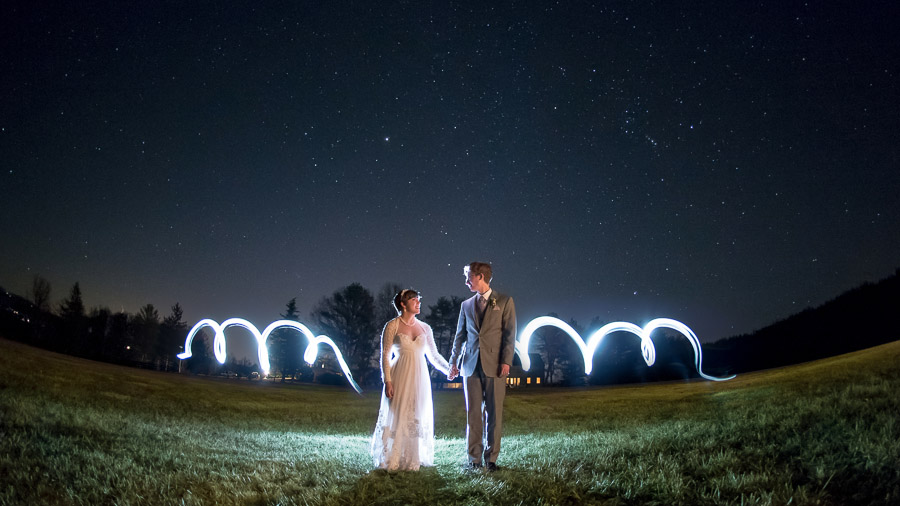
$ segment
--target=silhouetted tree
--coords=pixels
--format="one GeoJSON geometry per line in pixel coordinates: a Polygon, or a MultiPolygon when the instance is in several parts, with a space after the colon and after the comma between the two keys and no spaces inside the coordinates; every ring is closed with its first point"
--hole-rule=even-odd
{"type": "MultiPolygon", "coordinates": [[[[571,386],[578,385],[584,385],[586,382],[584,358],[578,345],[567,335],[567,340],[563,346],[563,350],[557,358],[558,370],[561,374],[561,380],[563,384],[571,386]]],[[[585,328],[579,325],[575,319],[571,319],[567,322],[575,331],[585,339],[587,338],[585,328]]]]}
{"type": "Polygon", "coordinates": [[[30,305],[21,307],[22,312],[28,315],[30,327],[27,333],[20,333],[23,337],[30,334],[29,340],[34,340],[35,344],[58,348],[58,335],[61,329],[56,324],[56,320],[52,314],[50,305],[51,287],[49,281],[36,274],[32,278],[32,285],[29,292],[30,305]]]}
{"type": "Polygon", "coordinates": [[[129,314],[125,312],[118,312],[111,315],[110,319],[107,325],[107,330],[106,345],[102,351],[104,359],[119,362],[130,358],[131,354],[132,338],[129,331],[129,322],[131,318],[129,314]]]}
{"type": "Polygon", "coordinates": [[[132,319],[132,332],[133,338],[132,353],[131,357],[139,362],[148,363],[158,363],[156,355],[157,344],[159,337],[159,329],[160,325],[158,312],[152,304],[144,305],[136,316],[132,319]]]}
{"type": "Polygon", "coordinates": [[[87,320],[86,338],[84,343],[85,347],[85,355],[96,359],[100,359],[104,358],[104,351],[108,344],[108,330],[111,315],[111,311],[107,308],[99,307],[91,310],[87,320]]]}
{"type": "Polygon", "coordinates": [[[404,289],[404,285],[397,283],[385,283],[379,291],[375,299],[375,308],[374,306],[375,316],[374,320],[378,331],[380,332],[384,325],[397,316],[397,312],[393,302],[394,298],[400,291],[404,289]]]}
{"type": "Polygon", "coordinates": [[[641,349],[640,337],[628,332],[616,332],[605,337],[593,354],[593,369],[588,381],[592,384],[615,384],[632,383],[646,381],[649,373],[641,349]]]}
{"type": "Polygon", "coordinates": [[[460,308],[463,298],[455,296],[448,298],[443,296],[438,298],[435,304],[428,306],[429,314],[424,317],[424,321],[430,325],[433,331],[436,345],[440,353],[449,358],[453,338],[455,334],[459,317],[460,308]]]}
{"type": "Polygon", "coordinates": [[[31,290],[29,295],[35,307],[38,311],[47,312],[50,310],[50,302],[51,286],[49,282],[39,275],[35,274],[33,277],[31,290]]]}
{"type": "Polygon", "coordinates": [[[371,293],[359,283],[354,283],[334,292],[333,296],[322,298],[313,311],[313,317],[327,335],[332,338],[342,351],[357,380],[363,382],[371,379],[373,356],[378,351],[380,339],[374,320],[374,299],[371,293]]]}
{"type": "Polygon", "coordinates": [[[176,360],[176,355],[183,350],[183,346],[187,333],[187,324],[182,320],[183,316],[183,310],[177,301],[171,308],[171,314],[164,318],[159,328],[159,337],[157,341],[156,354],[160,360],[164,370],[168,370],[173,367],[177,369],[176,360]]]}
{"type": "MultiPolygon", "coordinates": [[[[281,373],[281,381],[284,382],[289,376],[296,380],[298,373],[308,372],[308,368],[302,358],[305,347],[305,338],[293,329],[282,328],[274,331],[270,338],[271,342],[269,346],[273,372],[277,370],[281,373]]],[[[293,321],[299,321],[300,314],[296,304],[296,298],[292,298],[286,305],[285,312],[280,315],[281,319],[293,321]]]]}
{"type": "Polygon", "coordinates": [[[77,281],[71,289],[69,297],[63,300],[60,305],[60,316],[64,318],[76,317],[81,319],[85,314],[85,309],[79,284],[77,281]]]}
{"type": "Polygon", "coordinates": [[[81,354],[85,338],[86,322],[85,308],[80,287],[77,281],[72,288],[68,297],[60,303],[59,312],[62,324],[62,331],[59,337],[58,349],[68,353],[81,354]]]}
{"type": "Polygon", "coordinates": [[[210,340],[203,329],[194,336],[191,346],[192,356],[187,360],[186,369],[192,373],[197,374],[211,374],[218,367],[212,355],[209,342],[210,340]]]}
{"type": "MultiPolygon", "coordinates": [[[[398,314],[393,303],[395,297],[405,286],[401,283],[389,283],[383,285],[376,296],[374,309],[375,313],[374,321],[376,334],[380,337],[380,334],[387,322],[395,318],[398,314]]],[[[369,366],[373,369],[380,370],[380,353],[379,344],[376,343],[375,350],[370,360],[369,366]]]]}
{"type": "MultiPolygon", "coordinates": [[[[539,353],[544,364],[544,375],[543,382],[547,384],[562,383],[572,384],[580,382],[584,374],[584,362],[579,347],[565,331],[553,326],[545,326],[538,329],[532,337],[535,343],[535,348],[539,353]]],[[[571,320],[567,323],[578,333],[583,336],[584,331],[575,320],[571,320]]],[[[548,316],[559,318],[554,312],[548,316]]]]}
{"type": "Polygon", "coordinates": [[[667,329],[659,329],[653,333],[652,338],[656,354],[656,360],[653,366],[647,368],[647,376],[650,381],[657,381],[685,380],[694,377],[698,377],[694,363],[693,349],[689,340],[678,332],[667,329]]]}

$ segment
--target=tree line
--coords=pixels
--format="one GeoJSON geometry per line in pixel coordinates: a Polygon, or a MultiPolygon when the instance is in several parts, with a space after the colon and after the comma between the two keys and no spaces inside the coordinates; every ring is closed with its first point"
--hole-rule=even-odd
{"type": "Polygon", "coordinates": [[[144,305],[136,314],[113,311],[106,307],[86,308],[79,282],[73,285],[66,296],[55,307],[51,307],[51,284],[45,279],[35,274],[27,299],[3,291],[3,310],[0,326],[4,336],[27,342],[47,349],[80,357],[133,366],[168,371],[178,370],[179,342],[182,348],[187,331],[180,304],[174,303],[168,315],[161,317],[159,311],[151,304],[144,305]]]}
{"type": "MultiPolygon", "coordinates": [[[[206,329],[196,335],[192,345],[192,358],[182,362],[175,356],[182,351],[189,326],[183,319],[183,308],[176,302],[165,317],[151,304],[144,305],[136,314],[112,311],[105,307],[86,309],[79,283],[75,283],[61,302],[51,308],[51,286],[47,280],[36,274],[27,298],[5,293],[0,328],[4,336],[24,341],[56,351],[92,359],[158,370],[257,377],[260,371],[255,359],[229,357],[227,364],[219,365],[213,358],[211,333],[206,329]]],[[[662,332],[654,337],[659,362],[652,368],[646,367],[635,337],[630,335],[612,335],[607,337],[595,353],[593,373],[586,377],[581,351],[566,333],[554,327],[542,327],[532,338],[530,376],[539,378],[542,385],[607,384],[694,378],[692,349],[685,339],[662,332]]],[[[303,319],[294,298],[286,303],[280,318],[304,323],[315,333],[330,336],[342,352],[356,381],[370,387],[380,384],[380,336],[383,325],[397,315],[392,302],[402,285],[387,283],[374,293],[358,283],[351,283],[320,299],[303,319]]],[[[270,374],[275,380],[327,383],[344,383],[334,357],[323,347],[318,360],[311,366],[302,359],[307,344],[304,337],[292,329],[278,329],[268,339],[270,374]]],[[[419,316],[432,327],[438,350],[449,359],[462,297],[442,295],[419,316]]],[[[604,321],[594,318],[586,327],[571,319],[567,322],[583,336],[603,325],[604,321]]],[[[517,358],[512,369],[518,374],[524,374],[517,358]]],[[[441,373],[433,371],[434,380],[440,381],[441,373]]]]}

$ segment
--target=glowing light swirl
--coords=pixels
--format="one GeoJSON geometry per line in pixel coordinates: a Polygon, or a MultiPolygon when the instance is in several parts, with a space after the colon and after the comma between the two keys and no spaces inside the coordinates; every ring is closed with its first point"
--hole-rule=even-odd
{"type": "Polygon", "coordinates": [[[605,325],[593,333],[586,344],[578,333],[569,325],[558,318],[543,316],[534,319],[528,323],[521,333],[516,343],[516,352],[519,356],[524,370],[529,370],[531,365],[528,350],[530,340],[534,332],[539,328],[545,326],[553,326],[566,332],[578,346],[583,356],[585,364],[585,374],[591,374],[593,355],[603,338],[612,333],[622,331],[631,333],[640,338],[642,355],[648,366],[652,366],[656,359],[656,349],[650,337],[651,333],[660,328],[669,328],[677,331],[687,338],[693,347],[695,360],[695,366],[699,375],[707,380],[722,381],[733,379],[735,375],[727,377],[716,377],[705,374],[702,370],[702,348],[698,338],[691,329],[681,322],[672,319],[660,318],[652,320],[642,328],[632,323],[624,322],[614,322],[605,325]]]}
{"type": "Polygon", "coordinates": [[[274,330],[285,327],[294,329],[302,333],[307,339],[309,343],[304,353],[304,360],[311,365],[315,362],[318,354],[318,344],[326,344],[332,348],[341,368],[350,384],[358,393],[362,393],[361,389],[353,379],[348,366],[336,344],[328,337],[324,335],[315,336],[306,326],[299,322],[288,320],[279,320],[268,325],[262,333],[249,321],[239,318],[231,318],[220,324],[212,319],[204,319],[198,322],[187,335],[183,353],[176,355],[181,359],[187,359],[192,356],[191,345],[194,336],[205,327],[210,327],[215,331],[215,335],[213,348],[216,359],[221,364],[225,363],[226,356],[225,329],[232,326],[236,326],[244,328],[251,332],[257,340],[259,364],[265,375],[269,374],[270,365],[266,341],[274,330]]]}

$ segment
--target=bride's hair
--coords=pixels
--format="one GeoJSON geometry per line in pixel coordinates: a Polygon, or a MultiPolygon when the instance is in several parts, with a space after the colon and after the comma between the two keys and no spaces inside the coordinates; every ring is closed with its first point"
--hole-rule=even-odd
{"type": "Polygon", "coordinates": [[[402,307],[405,302],[413,298],[419,297],[419,293],[417,291],[409,289],[404,289],[397,293],[397,294],[394,298],[393,303],[398,314],[402,314],[402,307]]]}

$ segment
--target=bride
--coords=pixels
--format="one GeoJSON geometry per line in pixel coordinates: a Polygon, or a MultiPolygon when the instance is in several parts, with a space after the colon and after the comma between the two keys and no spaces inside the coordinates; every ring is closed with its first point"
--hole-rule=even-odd
{"type": "Polygon", "coordinates": [[[438,353],[430,326],[416,319],[420,311],[420,297],[417,291],[406,289],[396,295],[393,303],[400,315],[386,323],[382,335],[381,368],[384,385],[378,417],[370,451],[376,467],[389,470],[418,470],[420,466],[434,466],[434,420],[430,376],[425,360],[426,355],[435,368],[445,373],[449,372],[449,363],[438,353]]]}

